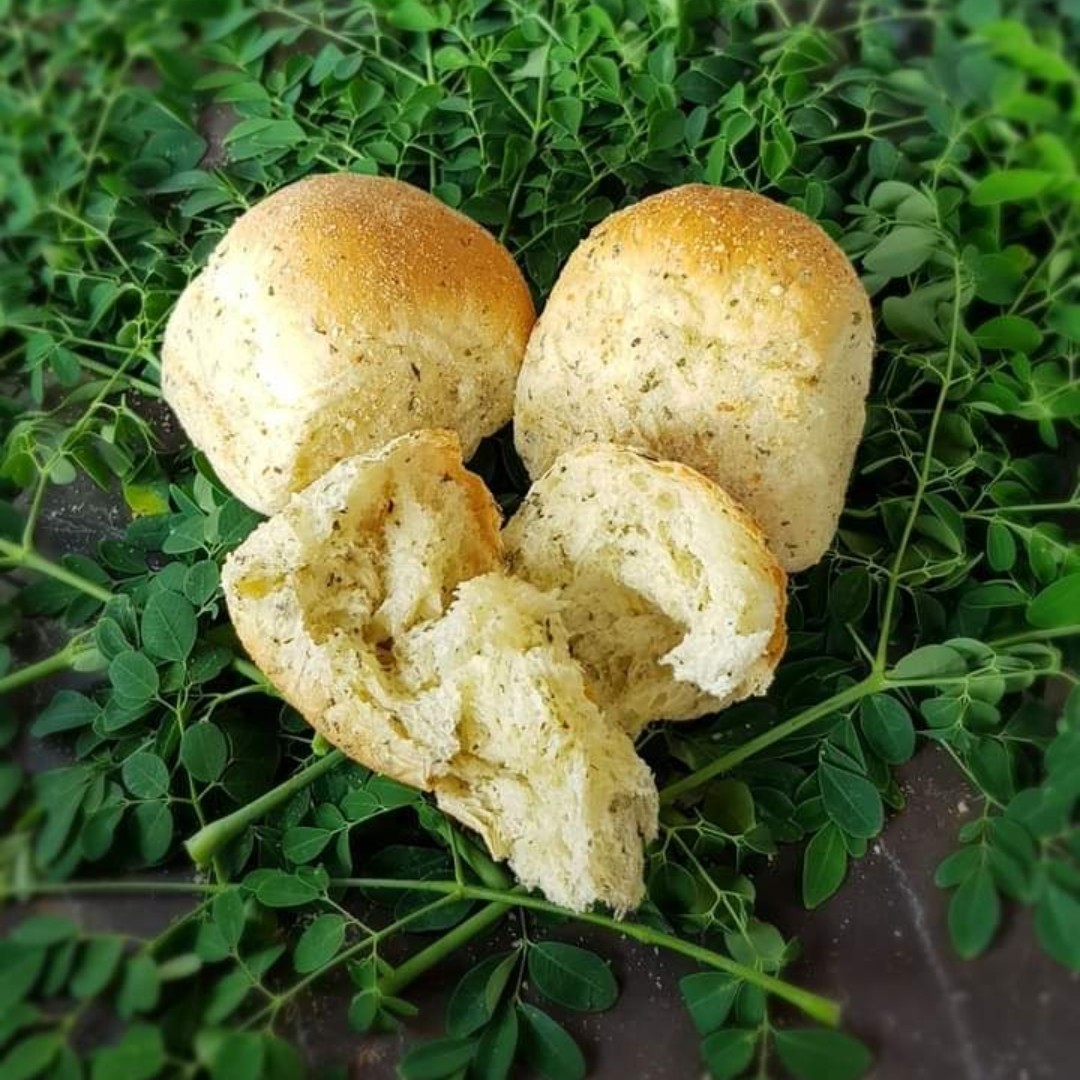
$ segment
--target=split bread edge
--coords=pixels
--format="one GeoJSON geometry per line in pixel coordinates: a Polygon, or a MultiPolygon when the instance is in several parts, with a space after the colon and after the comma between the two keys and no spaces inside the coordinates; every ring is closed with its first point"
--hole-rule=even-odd
{"type": "Polygon", "coordinates": [[[637,735],[651,720],[692,720],[766,690],[785,648],[786,577],[755,520],[717,484],[687,466],[654,458],[624,446],[592,443],[564,453],[534,485],[502,532],[511,573],[559,597],[572,655],[582,664],[592,697],[631,735],[637,735]]]}

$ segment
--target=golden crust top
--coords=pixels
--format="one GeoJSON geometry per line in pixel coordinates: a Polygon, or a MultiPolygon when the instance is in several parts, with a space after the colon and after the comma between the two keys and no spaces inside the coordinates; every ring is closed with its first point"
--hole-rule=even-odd
{"type": "Polygon", "coordinates": [[[593,273],[612,260],[643,264],[663,263],[667,273],[712,280],[717,290],[725,290],[736,276],[750,268],[772,279],[778,297],[794,290],[801,298],[805,334],[813,340],[833,334],[837,323],[849,323],[853,308],[870,319],[869,301],[848,258],[828,235],[806,215],[753,192],[694,183],[664,191],[609,216],[595,228],[570,261],[580,272],[593,273]]]}
{"type": "Polygon", "coordinates": [[[522,274],[505,248],[480,225],[414,186],[389,178],[340,173],[311,176],[281,189],[254,206],[234,223],[212,257],[218,265],[240,255],[255,261],[268,304],[288,303],[310,311],[315,324],[351,320],[358,314],[391,326],[414,306],[457,313],[468,307],[492,328],[493,339],[507,335],[524,343],[535,317],[531,296],[522,274]]]}

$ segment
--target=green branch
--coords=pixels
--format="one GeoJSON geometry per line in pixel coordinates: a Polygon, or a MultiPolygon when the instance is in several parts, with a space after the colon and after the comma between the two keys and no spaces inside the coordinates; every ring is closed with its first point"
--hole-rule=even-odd
{"type": "Polygon", "coordinates": [[[193,880],[185,881],[151,880],[79,880],[34,882],[23,887],[12,888],[10,895],[22,902],[38,896],[55,895],[147,895],[156,893],[179,894],[211,894],[224,890],[227,886],[193,880]]]}
{"type": "Polygon", "coordinates": [[[945,368],[928,429],[925,448],[910,509],[890,568],[881,622],[881,631],[874,662],[875,671],[883,671],[886,665],[895,607],[902,567],[929,482],[937,433],[952,382],[952,376],[959,344],[959,332],[961,321],[961,283],[959,258],[953,257],[953,299],[951,329],[945,368]]]}
{"type": "Polygon", "coordinates": [[[986,642],[991,648],[1004,647],[1032,642],[1047,641],[1080,636],[1080,624],[1065,626],[1030,630],[986,642]]]}
{"type": "MultiPolygon", "coordinates": [[[[430,945],[416,953],[379,981],[379,989],[386,996],[396,996],[421,975],[483,932],[503,919],[513,907],[509,904],[499,901],[491,901],[482,909],[456,926],[430,945]]],[[[510,890],[516,894],[518,890],[510,890]]]]}
{"type": "Polygon", "coordinates": [[[108,365],[81,356],[78,361],[82,367],[97,374],[104,376],[115,382],[122,381],[132,389],[148,397],[159,399],[163,396],[160,387],[146,380],[130,374],[119,368],[113,368],[108,365]]]}
{"type": "Polygon", "coordinates": [[[1075,497],[1066,502],[1053,502],[1033,504],[1018,504],[995,506],[992,514],[976,510],[964,512],[960,515],[967,518],[990,521],[1003,515],[1019,513],[1074,513],[1080,510],[1080,498],[1075,497]]]}
{"type": "Polygon", "coordinates": [[[94,598],[104,604],[114,596],[111,591],[95,582],[91,581],[40,555],[32,549],[14,543],[5,539],[0,539],[0,556],[13,565],[40,573],[94,598]]]}
{"type": "Polygon", "coordinates": [[[252,682],[265,692],[278,697],[277,688],[272,684],[264,673],[253,663],[242,658],[235,658],[231,663],[232,669],[252,682]]]}
{"type": "Polygon", "coordinates": [[[667,804],[700,787],[714,778],[780,741],[793,735],[823,717],[857,702],[867,695],[880,691],[886,684],[884,677],[876,673],[846,689],[803,711],[725,754],[680,780],[666,786],[660,793],[661,804],[667,804]]]}
{"type": "Polygon", "coordinates": [[[200,867],[208,866],[217,852],[249,826],[274,809],[286,802],[294,795],[319,777],[335,768],[345,760],[345,756],[338,750],[333,750],[298,772],[274,788],[232,813],[206,825],[185,842],[185,847],[195,864],[200,867]]]}
{"type": "MultiPolygon", "coordinates": [[[[426,892],[440,895],[439,906],[462,900],[478,900],[489,905],[385,976],[384,992],[397,991],[516,907],[544,912],[594,925],[644,944],[675,952],[755,986],[791,1004],[816,1021],[835,1027],[840,1021],[840,1008],[836,1003],[777,978],[748,967],[710,949],[639,923],[629,922],[593,912],[572,912],[541,898],[521,893],[518,889],[497,889],[442,880],[415,880],[384,878],[331,878],[330,888],[382,889],[403,892],[426,892]]],[[[117,881],[40,882],[18,893],[21,899],[47,894],[150,894],[157,892],[215,893],[228,886],[196,882],[117,881]]],[[[400,929],[434,905],[429,905],[383,928],[338,955],[330,962],[334,967],[400,929]]],[[[328,965],[312,973],[289,990],[289,998],[330,970],[328,965]]]]}
{"type": "Polygon", "coordinates": [[[0,679],[0,696],[23,686],[73,668],[82,656],[93,653],[95,648],[78,645],[74,642],[70,642],[53,654],[41,660],[11,672],[0,679]]]}
{"type": "Polygon", "coordinates": [[[245,1026],[254,1026],[267,1016],[275,1016],[287,1002],[294,998],[305,989],[354,957],[370,951],[380,942],[405,929],[412,923],[436,910],[456,902],[458,897],[446,893],[428,904],[414,910],[382,928],[367,934],[364,938],[338,953],[323,965],[295,983],[282,993],[275,995],[267,1006],[248,1020],[245,1026]]]}
{"type": "Polygon", "coordinates": [[[710,949],[642,924],[618,920],[612,917],[590,912],[573,913],[541,898],[505,891],[441,881],[406,881],[395,879],[348,878],[335,880],[335,885],[438,893],[464,899],[482,900],[501,905],[516,906],[558,915],[594,925],[645,944],[662,948],[685,956],[755,986],[787,1002],[820,1023],[835,1027],[840,1021],[840,1008],[836,1003],[779,979],[748,967],[710,949]]]}

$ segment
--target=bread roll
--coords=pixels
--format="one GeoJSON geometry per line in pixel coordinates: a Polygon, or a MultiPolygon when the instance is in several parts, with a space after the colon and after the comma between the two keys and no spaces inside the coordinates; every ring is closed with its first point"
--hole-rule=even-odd
{"type": "Polygon", "coordinates": [[[238,219],[182,295],[167,326],[162,357],[163,392],[190,437],[236,496],[261,513],[271,513],[341,458],[379,448],[394,436],[427,427],[454,428],[470,457],[481,438],[503,426],[511,417],[514,385],[535,313],[527,286],[508,252],[482,227],[414,187],[392,179],[338,174],[313,176],[275,192],[238,219]]]}
{"type": "Polygon", "coordinates": [[[785,645],[785,577],[756,523],[716,484],[683,464],[654,461],[628,448],[596,443],[566,452],[535,485],[503,532],[511,572],[560,598],[572,655],[583,665],[591,695],[628,732],[635,735],[651,720],[691,720],[767,688],[785,645]]]}
{"type": "Polygon", "coordinates": [[[587,695],[580,668],[571,657],[557,599],[502,572],[497,508],[480,480],[463,469],[456,435],[445,432],[422,432],[400,437],[375,454],[350,458],[335,466],[252,534],[225,563],[224,592],[236,631],[253,659],[293,706],[332,743],[363,765],[434,794],[440,807],[479,832],[497,858],[507,858],[520,880],[567,907],[580,911],[599,900],[622,912],[643,898],[643,843],[657,832],[657,794],[649,770],[635,754],[630,740],[587,695]]]}
{"type": "Polygon", "coordinates": [[[834,535],[862,426],[874,338],[868,299],[847,258],[819,227],[803,215],[752,193],[692,184],[659,194],[608,217],[576,249],[562,272],[530,340],[516,393],[515,428],[518,449],[532,477],[545,472],[562,450],[595,440],[630,444],[689,465],[716,481],[752,511],[785,569],[798,570],[818,561],[834,535]]]}

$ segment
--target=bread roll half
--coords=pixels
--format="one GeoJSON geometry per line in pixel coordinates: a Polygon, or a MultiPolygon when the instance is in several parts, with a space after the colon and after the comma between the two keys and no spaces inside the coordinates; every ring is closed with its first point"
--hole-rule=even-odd
{"type": "Polygon", "coordinates": [[[558,599],[524,582],[497,573],[463,582],[446,616],[408,636],[402,647],[406,677],[417,695],[415,711],[454,726],[455,754],[430,782],[440,808],[480,832],[495,858],[507,858],[518,879],[571,910],[584,910],[599,901],[621,913],[636,907],[644,897],[643,845],[657,834],[658,796],[650,770],[635,752],[632,742],[588,694],[582,671],[571,655],[558,599]]]}
{"type": "Polygon", "coordinates": [[[650,720],[691,720],[766,689],[785,647],[786,576],[767,546],[760,528],[733,499],[707,478],[682,464],[657,461],[624,447],[598,443],[566,452],[534,486],[503,532],[511,572],[560,598],[572,655],[582,664],[592,696],[628,733],[637,734],[650,720]]]}
{"type": "Polygon", "coordinates": [[[463,469],[457,436],[447,432],[421,432],[398,438],[378,453],[346,459],[288,502],[287,507],[258,528],[225,563],[224,591],[235,629],[255,662],[315,729],[352,758],[395,779],[432,792],[442,808],[479,832],[497,858],[507,858],[520,880],[570,909],[581,910],[599,900],[621,912],[638,904],[643,894],[643,842],[656,834],[657,795],[649,770],[635,754],[630,740],[588,697],[579,665],[571,658],[557,599],[502,571],[497,508],[480,480],[463,469]]]}
{"type": "Polygon", "coordinates": [[[836,527],[862,426],[874,338],[868,299],[848,259],[822,229],[805,216],[753,193],[692,184],[656,195],[607,218],[578,247],[563,270],[530,339],[517,390],[515,417],[516,443],[532,477],[544,473],[563,450],[592,441],[627,443],[696,468],[736,496],[761,524],[782,566],[793,571],[815,563],[829,546],[836,527]]]}
{"type": "Polygon", "coordinates": [[[234,222],[204,268],[183,293],[167,325],[162,356],[163,392],[188,434],[236,496],[261,513],[271,513],[341,458],[376,449],[404,432],[432,427],[456,429],[469,457],[482,437],[502,427],[511,417],[515,381],[535,314],[527,285],[508,252],[479,225],[416,188],[396,180],[350,174],[312,176],[273,193],[234,222]]]}

